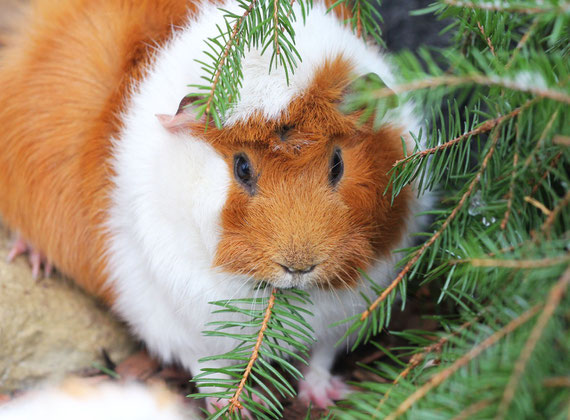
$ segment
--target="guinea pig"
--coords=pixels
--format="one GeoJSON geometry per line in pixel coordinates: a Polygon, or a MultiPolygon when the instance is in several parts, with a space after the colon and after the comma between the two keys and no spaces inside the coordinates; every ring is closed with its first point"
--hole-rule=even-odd
{"type": "Polygon", "coordinates": [[[389,170],[404,154],[402,139],[412,149],[411,133],[419,127],[408,103],[388,112],[379,130],[359,121],[359,112],[349,113],[341,105],[355,80],[373,72],[389,86],[395,81],[388,61],[374,45],[360,38],[321,2],[315,2],[306,19],[294,22],[296,47],[302,59],[288,81],[282,66],[270,70],[270,53],[253,48],[245,53],[239,100],[234,100],[219,128],[198,118],[185,97],[198,91],[188,85],[203,84],[200,61],[208,62],[204,40],[217,34],[216,24],[224,28],[222,7],[241,14],[235,2],[223,4],[182,0],[36,0],[0,58],[0,212],[3,222],[21,237],[12,255],[27,249],[34,251],[36,272],[42,259],[107,303],[163,362],[178,362],[195,374],[212,363],[198,363],[200,358],[229,351],[236,343],[231,339],[202,336],[206,323],[224,318],[214,314],[210,301],[254,296],[260,281],[278,288],[300,288],[310,292],[313,316],[308,318],[317,340],[298,390],[301,398],[323,408],[346,390],[330,371],[336,352],[335,345],[347,327],[329,325],[366,309],[361,293],[372,295],[369,283],[361,278],[361,269],[381,285],[392,280],[396,258],[392,251],[408,245],[410,235],[419,229],[413,216],[421,202],[411,187],[406,187],[392,202],[389,170]]]}

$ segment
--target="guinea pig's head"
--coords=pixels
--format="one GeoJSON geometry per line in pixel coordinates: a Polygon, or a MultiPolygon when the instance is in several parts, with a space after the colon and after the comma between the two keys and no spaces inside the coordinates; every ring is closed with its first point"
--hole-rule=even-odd
{"type": "Polygon", "coordinates": [[[351,81],[351,69],[342,59],[325,64],[317,73],[309,88],[292,100],[287,109],[278,120],[268,120],[259,114],[221,130],[210,127],[201,133],[226,161],[231,177],[231,183],[220,221],[221,233],[216,252],[214,264],[224,271],[246,275],[282,288],[334,287],[339,288],[354,286],[359,278],[359,270],[365,270],[377,260],[387,256],[400,240],[406,225],[412,194],[405,188],[391,204],[391,190],[386,192],[393,163],[403,156],[401,136],[403,128],[387,125],[375,132],[370,125],[358,124],[358,115],[346,115],[341,108],[341,103],[351,81]]]}

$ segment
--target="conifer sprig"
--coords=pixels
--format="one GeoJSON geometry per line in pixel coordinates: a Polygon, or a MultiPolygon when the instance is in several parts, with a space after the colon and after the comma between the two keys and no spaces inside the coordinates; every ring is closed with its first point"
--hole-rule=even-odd
{"type": "Polygon", "coordinates": [[[373,38],[379,45],[385,45],[381,37],[381,32],[380,24],[382,21],[382,17],[377,9],[382,1],[380,0],[336,0],[328,10],[332,10],[341,6],[350,12],[350,16],[342,16],[347,24],[348,23],[356,35],[365,39],[369,37],[373,38]]]}
{"type": "MultiPolygon", "coordinates": [[[[202,78],[206,84],[190,85],[199,91],[190,95],[196,98],[192,105],[197,107],[197,119],[205,115],[207,123],[212,119],[217,127],[221,127],[233,104],[239,101],[243,77],[242,60],[247,52],[252,48],[261,50],[261,54],[271,51],[270,67],[268,72],[282,65],[288,80],[301,58],[295,46],[293,24],[297,18],[291,0],[237,0],[239,7],[244,11],[240,14],[223,9],[225,25],[217,28],[217,35],[206,40],[206,49],[204,53],[211,61],[198,61],[204,74],[202,78]]],[[[298,0],[303,21],[312,4],[312,0],[298,0]]]]}
{"type": "Polygon", "coordinates": [[[202,391],[209,388],[213,388],[212,392],[201,392],[191,396],[195,398],[211,397],[219,400],[220,408],[211,418],[228,417],[241,419],[243,409],[261,419],[279,418],[283,408],[279,397],[293,397],[297,394],[287,378],[300,379],[302,375],[295,365],[294,361],[306,364],[309,346],[313,341],[314,333],[304,318],[310,315],[310,301],[307,292],[292,289],[285,291],[273,289],[267,297],[210,302],[219,308],[213,314],[222,314],[229,320],[215,321],[207,324],[215,329],[204,332],[207,336],[230,338],[236,339],[236,347],[230,352],[205,358],[201,362],[214,362],[225,367],[215,368],[203,368],[201,373],[195,376],[193,380],[202,391]]]}

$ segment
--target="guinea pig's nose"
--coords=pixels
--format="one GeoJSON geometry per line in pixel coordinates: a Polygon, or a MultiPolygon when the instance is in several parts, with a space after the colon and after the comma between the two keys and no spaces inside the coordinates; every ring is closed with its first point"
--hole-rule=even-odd
{"type": "Polygon", "coordinates": [[[315,269],[316,265],[293,265],[289,266],[281,264],[279,264],[287,273],[296,274],[306,274],[311,272],[315,269]]]}

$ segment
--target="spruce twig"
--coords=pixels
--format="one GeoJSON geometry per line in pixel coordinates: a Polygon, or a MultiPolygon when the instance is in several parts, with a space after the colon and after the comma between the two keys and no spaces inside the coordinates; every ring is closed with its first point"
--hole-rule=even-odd
{"type": "Polygon", "coordinates": [[[524,198],[523,196],[524,201],[529,203],[541,211],[546,216],[550,215],[551,211],[543,204],[537,200],[529,196],[525,196],[524,198]]]}
{"type": "Polygon", "coordinates": [[[471,182],[468,188],[441,227],[419,250],[415,252],[413,256],[404,267],[398,275],[384,291],[372,303],[360,316],[360,320],[364,321],[377,306],[386,299],[389,294],[393,291],[423,254],[442,234],[459,213],[459,212],[473,192],[487,166],[488,163],[495,150],[496,145],[500,137],[499,125],[495,130],[491,144],[479,170],[471,182]]]}
{"type": "Polygon", "coordinates": [[[460,413],[455,417],[451,420],[467,420],[471,418],[475,414],[479,412],[483,409],[489,406],[493,401],[492,399],[484,399],[474,403],[467,407],[460,413]]]}
{"type": "Polygon", "coordinates": [[[251,0],[249,8],[245,11],[241,17],[234,25],[230,36],[228,40],[225,45],[223,53],[219,61],[215,75],[212,81],[210,93],[207,100],[205,110],[205,114],[209,116],[211,106],[214,99],[216,87],[217,87],[223,67],[232,47],[235,45],[238,38],[238,33],[240,28],[242,24],[246,18],[251,12],[255,5],[257,0],[251,0]]]}
{"type": "Polygon", "coordinates": [[[495,418],[497,420],[505,417],[508,408],[511,403],[518,384],[532,353],[545,329],[545,328],[558,306],[570,283],[570,267],[564,273],[560,279],[550,291],[544,307],[527,340],[515,364],[514,370],[505,389],[497,414],[495,418]]]}
{"type": "Polygon", "coordinates": [[[561,257],[557,257],[540,259],[530,260],[512,260],[490,259],[481,259],[479,258],[456,260],[451,261],[450,264],[469,264],[475,267],[498,267],[518,269],[532,269],[541,268],[564,264],[570,262],[570,256],[565,256],[561,257]]]}
{"type": "MultiPolygon", "coordinates": [[[[393,380],[392,385],[396,385],[403,379],[424,360],[427,355],[434,352],[440,352],[442,348],[451,338],[456,336],[471,325],[476,319],[464,323],[452,333],[442,337],[435,343],[433,343],[423,349],[423,352],[413,355],[405,369],[399,373],[397,377],[393,380]]],[[[394,386],[387,391],[379,402],[371,419],[377,419],[377,413],[381,407],[389,397],[394,386]]]]}
{"type": "Polygon", "coordinates": [[[482,25],[479,21],[477,21],[477,25],[483,37],[486,41],[493,56],[496,57],[496,55],[495,50],[490,38],[485,33],[484,27],[482,25]]]}
{"type": "Polygon", "coordinates": [[[486,132],[490,131],[494,128],[510,119],[514,118],[531,105],[537,102],[537,98],[525,102],[526,103],[507,114],[484,122],[474,129],[462,134],[455,138],[435,147],[416,152],[402,159],[396,161],[393,166],[396,166],[400,164],[411,160],[415,158],[423,158],[427,156],[449,148],[462,141],[486,132]]]}
{"type": "Polygon", "coordinates": [[[518,164],[519,156],[518,151],[515,151],[513,159],[513,171],[512,171],[507,200],[507,210],[506,210],[502,221],[500,226],[503,231],[506,227],[512,210],[512,205],[514,194],[514,190],[516,175],[516,168],[518,164]]]}
{"type": "Polygon", "coordinates": [[[552,225],[556,219],[558,215],[570,202],[570,191],[567,191],[565,195],[551,212],[545,221],[540,230],[547,235],[550,230],[552,225]]]}
{"type": "Polygon", "coordinates": [[[503,4],[498,4],[494,2],[475,2],[460,0],[443,0],[443,3],[453,7],[459,7],[469,9],[479,9],[489,11],[505,12],[529,14],[554,13],[567,13],[570,9],[568,5],[559,7],[547,8],[533,7],[511,6],[507,3],[503,4]]]}
{"type": "Polygon", "coordinates": [[[564,92],[557,90],[532,86],[523,86],[508,78],[495,77],[491,77],[483,75],[473,75],[457,76],[447,75],[428,78],[394,86],[390,88],[381,88],[370,94],[376,99],[384,98],[404,93],[418,90],[427,89],[443,86],[450,87],[468,84],[477,84],[487,86],[495,86],[531,94],[541,98],[550,99],[570,105],[570,96],[564,92]]]}
{"type": "Polygon", "coordinates": [[[257,339],[246,368],[243,373],[239,384],[233,396],[229,401],[230,406],[229,409],[230,413],[233,413],[235,409],[243,409],[242,405],[240,401],[240,396],[249,377],[254,364],[258,359],[261,346],[264,339],[264,335],[269,323],[275,301],[275,295],[278,291],[274,288],[270,295],[262,324],[257,335],[257,339]]]}
{"type": "Polygon", "coordinates": [[[534,317],[541,309],[543,305],[536,305],[513,320],[504,327],[497,331],[457,360],[447,368],[434,375],[430,380],[420,387],[401,403],[396,410],[387,416],[385,420],[394,420],[399,416],[406,412],[409,408],[422,398],[431,390],[441,384],[462,367],[481,354],[483,351],[492,346],[507,335],[511,333],[534,317]]]}

